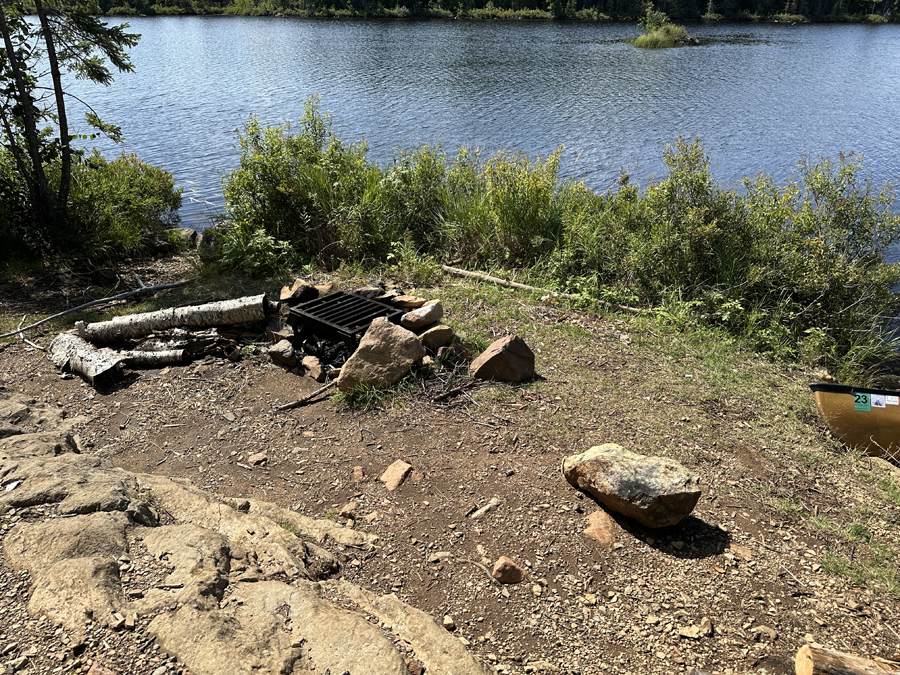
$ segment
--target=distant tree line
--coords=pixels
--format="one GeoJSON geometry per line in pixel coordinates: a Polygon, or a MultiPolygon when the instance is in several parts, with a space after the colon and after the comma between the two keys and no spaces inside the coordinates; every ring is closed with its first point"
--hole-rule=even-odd
{"type": "MultiPolygon", "coordinates": [[[[644,12],[647,0],[100,0],[102,11],[114,15],[206,14],[273,15],[315,17],[375,17],[420,18],[436,17],[531,19],[573,19],[599,21],[636,21],[644,12]]],[[[724,20],[775,21],[794,23],[806,21],[848,21],[877,23],[896,22],[900,16],[900,0],[653,0],[655,8],[677,21],[724,20]]]]}

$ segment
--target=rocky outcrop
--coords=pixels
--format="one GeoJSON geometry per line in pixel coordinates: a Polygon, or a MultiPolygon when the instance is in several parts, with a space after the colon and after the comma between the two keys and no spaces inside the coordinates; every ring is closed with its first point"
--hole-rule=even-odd
{"type": "Polygon", "coordinates": [[[0,511],[21,517],[2,538],[6,564],[29,572],[34,583],[27,610],[78,634],[92,621],[116,629],[135,625],[135,616],[150,620],[147,629],[163,650],[185,664],[194,675],[272,675],[295,672],[407,675],[409,647],[400,652],[398,643],[408,644],[427,673],[452,675],[487,675],[487,671],[456,638],[448,635],[431,617],[391,596],[378,596],[346,582],[327,582],[327,597],[318,581],[338,571],[340,563],[320,545],[328,540],[362,549],[373,549],[377,536],[301,515],[268,502],[241,499],[239,503],[204,492],[187,481],[122,471],[97,456],[81,455],[64,439],[55,443],[5,445],[0,456],[3,485],[15,485],[0,497],[0,511]],[[140,564],[132,558],[154,562],[157,576],[146,588],[123,590],[122,572],[140,564]]]}
{"type": "Polygon", "coordinates": [[[390,323],[386,318],[380,317],[373,320],[353,355],[345,363],[337,380],[337,388],[342,391],[350,391],[360,386],[379,388],[385,388],[394,384],[410,371],[413,364],[425,357],[425,350],[420,340],[410,331],[390,323]]]}
{"type": "Polygon", "coordinates": [[[563,464],[564,475],[570,484],[589,493],[610,509],[634,519],[647,527],[658,528],[677,524],[693,510],[701,494],[697,476],[688,472],[680,463],[667,458],[646,456],[631,452],[615,443],[592,447],[584,453],[568,457],[563,464]]]}
{"type": "Polygon", "coordinates": [[[525,342],[517,336],[510,335],[497,340],[472,362],[470,369],[473,376],[478,379],[488,379],[509,382],[521,382],[532,379],[535,375],[535,362],[534,355],[525,342]]]}

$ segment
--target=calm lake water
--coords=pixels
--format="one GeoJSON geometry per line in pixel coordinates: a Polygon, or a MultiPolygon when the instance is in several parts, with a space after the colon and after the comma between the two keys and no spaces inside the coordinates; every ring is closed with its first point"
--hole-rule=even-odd
{"type": "MultiPolygon", "coordinates": [[[[688,27],[703,46],[668,50],[639,50],[624,41],[636,34],[635,26],[556,23],[436,21],[411,22],[306,20],[282,18],[133,18],[130,26],[143,37],[131,55],[137,71],[118,75],[110,88],[75,85],[105,119],[121,125],[127,140],[122,149],[171,170],[185,191],[185,223],[202,228],[204,217],[222,208],[220,176],[238,164],[235,132],[252,113],[271,124],[299,119],[303,100],[315,92],[322,96],[322,108],[332,112],[335,132],[345,141],[368,140],[371,158],[383,164],[395,148],[439,143],[451,155],[462,145],[486,149],[513,148],[543,155],[564,144],[563,174],[580,177],[595,188],[606,189],[623,169],[640,182],[663,175],[662,147],[681,136],[702,139],[718,181],[726,186],[761,171],[785,180],[803,156],[836,158],[839,152],[861,152],[876,180],[900,183],[900,26],[823,25],[793,26],[739,24],[688,27]]],[[[108,155],[119,152],[112,144],[99,147],[108,155]]]]}

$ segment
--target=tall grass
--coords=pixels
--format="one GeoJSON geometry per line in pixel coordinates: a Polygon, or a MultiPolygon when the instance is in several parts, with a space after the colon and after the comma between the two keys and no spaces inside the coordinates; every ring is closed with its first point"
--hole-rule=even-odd
{"type": "Polygon", "coordinates": [[[247,259],[259,275],[300,261],[332,267],[349,262],[387,266],[414,252],[435,261],[464,260],[473,265],[520,269],[559,290],[654,307],[728,330],[759,351],[782,357],[796,357],[857,375],[891,350],[881,328],[900,308],[891,288],[900,281],[900,266],[884,264],[883,249],[900,238],[900,216],[892,214],[893,193],[888,185],[878,189],[862,171],[861,158],[849,156],[799,166],[797,175],[781,186],[765,175],[745,180],[739,189],[725,189],[715,182],[700,143],[680,140],[663,152],[669,175],[640,189],[623,179],[615,190],[600,195],[579,182],[559,179],[560,149],[545,158],[503,151],[487,157],[463,148],[451,159],[437,146],[397,152],[384,169],[367,160],[365,143],[347,145],[333,135],[328,117],[311,98],[296,134],[288,127],[262,128],[251,118],[241,138],[241,166],[225,178],[226,213],[231,224],[221,261],[239,269],[247,259]]]}

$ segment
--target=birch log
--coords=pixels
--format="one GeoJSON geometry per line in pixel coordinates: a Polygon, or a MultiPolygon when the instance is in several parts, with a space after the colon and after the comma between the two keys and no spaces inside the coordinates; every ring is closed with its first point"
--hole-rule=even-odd
{"type": "Polygon", "coordinates": [[[795,661],[795,669],[796,675],[900,675],[900,668],[894,667],[887,662],[883,663],[843,652],[805,645],[798,650],[795,661]]]}
{"type": "Polygon", "coordinates": [[[263,294],[193,306],[165,309],[152,312],[116,317],[109,321],[87,324],[77,321],[76,326],[80,336],[93,342],[101,343],[140,337],[158,330],[165,330],[176,327],[211,327],[260,321],[265,318],[266,298],[263,294]]]}
{"type": "Polygon", "coordinates": [[[138,350],[121,352],[120,355],[124,363],[129,366],[149,367],[153,368],[173,364],[182,364],[185,360],[185,353],[183,349],[176,350],[152,351],[142,351],[138,350]]]}
{"type": "Polygon", "coordinates": [[[59,334],[51,343],[49,350],[49,358],[61,370],[74,372],[83,376],[94,386],[103,386],[112,382],[121,376],[121,357],[110,349],[99,349],[77,336],[67,333],[59,334]]]}

